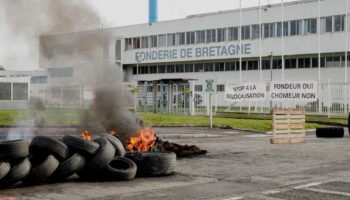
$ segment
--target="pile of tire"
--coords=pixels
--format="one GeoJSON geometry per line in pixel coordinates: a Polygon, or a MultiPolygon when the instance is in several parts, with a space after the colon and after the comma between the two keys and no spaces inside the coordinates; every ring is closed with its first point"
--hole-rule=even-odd
{"type": "Polygon", "coordinates": [[[320,128],[316,128],[316,136],[320,138],[340,138],[344,137],[344,128],[342,127],[324,127],[320,128]]]}
{"type": "Polygon", "coordinates": [[[61,182],[76,174],[83,180],[109,180],[113,181],[130,180],[136,177],[137,165],[131,160],[125,157],[125,150],[123,144],[115,137],[108,134],[104,134],[96,137],[91,140],[84,140],[79,137],[67,135],[60,140],[55,138],[43,136],[38,136],[33,138],[30,144],[24,140],[8,141],[0,141],[0,187],[3,188],[19,184],[27,185],[40,184],[48,182],[61,182]]]}

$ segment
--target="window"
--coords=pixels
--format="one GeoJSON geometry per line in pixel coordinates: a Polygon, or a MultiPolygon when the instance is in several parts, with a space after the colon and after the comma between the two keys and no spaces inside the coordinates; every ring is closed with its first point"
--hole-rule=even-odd
{"type": "Polygon", "coordinates": [[[142,66],[138,69],[140,70],[140,74],[148,74],[149,72],[148,66],[142,66]]]}
{"type": "Polygon", "coordinates": [[[0,100],[11,100],[11,83],[0,83],[0,100]]]}
{"type": "Polygon", "coordinates": [[[194,44],[195,42],[195,32],[186,32],[186,44],[194,44]]]}
{"type": "Polygon", "coordinates": [[[309,68],[311,67],[310,58],[299,58],[298,61],[298,68],[309,68]]]}
{"type": "Polygon", "coordinates": [[[248,70],[258,70],[258,61],[248,61],[248,70]]]}
{"type": "Polygon", "coordinates": [[[251,39],[256,39],[260,37],[260,30],[259,32],[260,28],[258,27],[260,27],[257,23],[256,25],[252,25],[251,28],[251,39]]]}
{"type": "Polygon", "coordinates": [[[284,22],[283,25],[283,30],[284,36],[289,36],[289,22],[287,21],[288,22],[284,22]]]}
{"type": "Polygon", "coordinates": [[[218,83],[217,88],[217,92],[224,92],[225,90],[225,85],[220,84],[220,86],[218,83]]]}
{"type": "Polygon", "coordinates": [[[276,24],[278,23],[267,23],[269,24],[265,24],[263,25],[264,29],[264,38],[266,38],[275,37],[276,35],[276,24]]]}
{"type": "Polygon", "coordinates": [[[132,39],[131,38],[127,38],[126,40],[125,38],[125,50],[131,50],[132,48],[132,39]]]}
{"type": "Polygon", "coordinates": [[[225,63],[215,63],[215,71],[225,71],[225,63]]]}
{"type": "Polygon", "coordinates": [[[166,66],[164,65],[159,65],[158,68],[158,72],[159,74],[164,73],[166,73],[166,66]]]}
{"type": "Polygon", "coordinates": [[[116,40],[115,49],[115,59],[116,61],[120,61],[121,59],[121,40],[116,40]]]}
{"type": "Polygon", "coordinates": [[[332,16],[327,16],[329,17],[322,17],[321,20],[321,32],[323,33],[328,32],[332,32],[333,29],[332,16]]]}
{"type": "Polygon", "coordinates": [[[273,60],[273,69],[281,69],[282,67],[282,60],[273,60]]]}
{"type": "Polygon", "coordinates": [[[202,85],[195,85],[194,88],[195,91],[198,92],[202,92],[202,89],[203,91],[202,85]]]}
{"type": "Polygon", "coordinates": [[[152,74],[157,74],[157,66],[150,66],[149,69],[149,73],[152,74]]]}
{"type": "Polygon", "coordinates": [[[277,24],[276,22],[276,37],[281,37],[282,35],[282,22],[278,22],[277,24]]]}
{"type": "Polygon", "coordinates": [[[13,100],[28,100],[28,84],[26,83],[13,83],[13,100]]]}
{"type": "Polygon", "coordinates": [[[176,33],[176,45],[184,45],[185,43],[185,33],[176,33]]]}
{"type": "Polygon", "coordinates": [[[167,42],[166,35],[164,34],[160,35],[158,35],[158,47],[166,47],[166,40],[167,42]]]}
{"type": "Polygon", "coordinates": [[[32,78],[31,76],[31,81],[29,81],[33,84],[46,84],[47,82],[47,76],[33,76],[32,78]]]}
{"type": "Polygon", "coordinates": [[[133,38],[133,49],[140,49],[141,45],[140,38],[133,38]]]}
{"type": "Polygon", "coordinates": [[[297,64],[295,63],[297,63],[296,59],[285,59],[285,69],[293,69],[297,68],[297,64]]]}
{"type": "Polygon", "coordinates": [[[333,59],[333,67],[342,67],[341,62],[341,56],[334,56],[333,59]]]}
{"type": "Polygon", "coordinates": [[[271,68],[271,61],[269,60],[263,60],[262,65],[262,69],[265,70],[266,70],[271,68]]]}
{"type": "Polygon", "coordinates": [[[205,42],[205,31],[204,30],[202,31],[196,31],[196,44],[206,43],[205,42]]]}
{"type": "Polygon", "coordinates": [[[53,77],[73,77],[73,68],[50,68],[49,71],[50,76],[53,77]]]}
{"type": "Polygon", "coordinates": [[[168,34],[167,37],[167,44],[168,48],[170,46],[175,46],[176,43],[175,34],[168,34]]]}
{"type": "Polygon", "coordinates": [[[154,35],[149,37],[150,43],[150,48],[154,48],[157,47],[157,37],[158,36],[154,35]]]}
{"type": "Polygon", "coordinates": [[[205,63],[204,66],[204,71],[206,72],[210,72],[214,71],[214,67],[213,63],[205,63]]]}
{"type": "Polygon", "coordinates": [[[148,37],[141,37],[141,48],[148,48],[149,46],[149,42],[148,37]]]}
{"type": "Polygon", "coordinates": [[[336,15],[338,16],[334,16],[334,31],[336,32],[343,31],[345,30],[344,26],[345,28],[345,15],[336,15]]]}
{"type": "Polygon", "coordinates": [[[236,41],[238,40],[238,36],[239,32],[238,31],[238,27],[231,27],[229,28],[228,29],[228,41],[236,41]]]}
{"type": "Polygon", "coordinates": [[[217,42],[221,42],[226,41],[226,28],[219,28],[221,29],[217,29],[217,42]]]}
{"type": "Polygon", "coordinates": [[[203,72],[204,70],[203,64],[199,63],[201,64],[195,64],[194,71],[197,72],[203,72]]]}
{"type": "Polygon", "coordinates": [[[315,18],[311,19],[305,19],[304,22],[304,34],[313,34],[317,32],[317,19],[315,18]]]}
{"type": "Polygon", "coordinates": [[[241,65],[241,69],[242,71],[245,70],[243,71],[247,70],[247,61],[242,61],[241,65]]]}
{"type": "Polygon", "coordinates": [[[165,73],[174,73],[175,71],[175,66],[173,65],[167,65],[167,72],[165,73]]]}
{"type": "Polygon", "coordinates": [[[136,75],[137,73],[137,67],[133,67],[133,74],[136,75]]]}
{"type": "Polygon", "coordinates": [[[184,65],[180,64],[179,64],[177,65],[176,66],[176,73],[183,73],[184,71],[184,65]]]}
{"type": "Polygon", "coordinates": [[[314,57],[313,59],[312,57],[312,65],[311,63],[312,68],[318,68],[318,57],[314,57]]]}
{"type": "Polygon", "coordinates": [[[301,35],[302,33],[302,20],[292,20],[294,21],[290,21],[290,25],[291,31],[290,35],[292,36],[297,35],[301,35]]]}
{"type": "Polygon", "coordinates": [[[216,29],[211,29],[213,30],[207,30],[206,33],[206,42],[209,43],[216,42],[216,29]]]}
{"type": "Polygon", "coordinates": [[[193,72],[193,64],[185,64],[185,72],[193,72]]]}
{"type": "Polygon", "coordinates": [[[241,32],[242,38],[242,40],[246,40],[250,39],[250,26],[242,26],[241,32]]]}
{"type": "Polygon", "coordinates": [[[236,62],[226,62],[225,65],[225,71],[236,71],[236,62]]]}

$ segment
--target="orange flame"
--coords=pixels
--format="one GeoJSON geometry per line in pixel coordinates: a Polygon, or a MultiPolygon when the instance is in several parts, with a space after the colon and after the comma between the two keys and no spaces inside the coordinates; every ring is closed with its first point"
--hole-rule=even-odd
{"type": "Polygon", "coordinates": [[[144,152],[148,151],[154,147],[156,143],[156,137],[153,129],[149,127],[145,127],[147,128],[140,129],[136,131],[136,135],[137,133],[138,137],[130,137],[128,141],[127,142],[126,148],[131,152],[135,151],[139,151],[144,152]]]}
{"type": "Polygon", "coordinates": [[[81,132],[82,138],[85,140],[90,140],[93,138],[89,135],[89,131],[87,130],[85,130],[81,132]]]}

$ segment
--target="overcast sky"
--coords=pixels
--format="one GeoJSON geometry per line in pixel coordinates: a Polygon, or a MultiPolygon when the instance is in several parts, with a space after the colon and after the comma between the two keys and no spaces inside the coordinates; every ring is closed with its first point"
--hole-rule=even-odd
{"type": "MultiPolygon", "coordinates": [[[[133,24],[148,23],[148,0],[80,0],[83,1],[87,1],[100,16],[104,27],[111,27],[128,25],[133,24]]],[[[39,65],[38,60],[38,49],[37,41],[15,36],[7,31],[6,26],[0,26],[0,65],[4,65],[7,70],[26,70],[37,69],[39,65]]],[[[189,15],[227,10],[236,9],[239,7],[239,0],[158,0],[158,17],[159,21],[183,18],[189,15]]],[[[248,7],[258,5],[259,0],[242,0],[242,7],[248,7]]],[[[261,4],[274,3],[278,3],[282,0],[261,0],[261,4]]],[[[2,12],[0,7],[0,24],[4,24],[2,12]]],[[[292,0],[284,0],[287,1],[294,1],[292,0]]]]}

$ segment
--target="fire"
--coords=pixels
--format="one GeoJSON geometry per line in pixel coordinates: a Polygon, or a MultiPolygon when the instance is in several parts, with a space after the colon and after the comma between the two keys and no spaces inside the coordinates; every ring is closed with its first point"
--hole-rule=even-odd
{"type": "Polygon", "coordinates": [[[131,152],[135,151],[139,151],[144,152],[148,151],[154,147],[156,143],[156,137],[153,129],[149,127],[145,127],[147,128],[140,129],[136,131],[136,135],[137,133],[138,137],[131,137],[127,139],[129,139],[127,142],[126,148],[131,152]]]}
{"type": "Polygon", "coordinates": [[[85,130],[81,132],[81,135],[84,140],[90,140],[93,138],[89,135],[89,131],[87,130],[85,130]]]}

